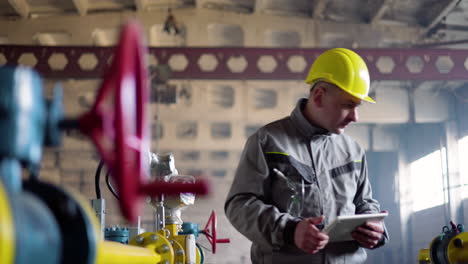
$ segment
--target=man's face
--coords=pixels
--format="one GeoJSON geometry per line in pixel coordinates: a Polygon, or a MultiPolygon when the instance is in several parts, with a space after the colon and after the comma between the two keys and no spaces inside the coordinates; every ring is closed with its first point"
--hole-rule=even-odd
{"type": "Polygon", "coordinates": [[[337,87],[321,88],[324,89],[320,107],[319,107],[321,115],[322,126],[330,132],[333,133],[339,134],[343,133],[345,128],[352,122],[358,122],[358,113],[357,109],[361,104],[361,99],[354,97],[337,87]]]}

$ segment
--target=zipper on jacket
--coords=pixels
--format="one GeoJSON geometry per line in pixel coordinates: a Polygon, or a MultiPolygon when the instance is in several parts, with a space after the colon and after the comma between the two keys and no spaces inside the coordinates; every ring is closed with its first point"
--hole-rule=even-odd
{"type": "Polygon", "coordinates": [[[323,215],[324,215],[323,208],[321,190],[318,178],[315,164],[312,152],[311,145],[312,140],[310,139],[311,140],[307,140],[307,149],[309,153],[311,161],[311,163],[314,175],[314,180],[316,184],[319,191],[318,196],[320,210],[320,214],[323,215]]]}

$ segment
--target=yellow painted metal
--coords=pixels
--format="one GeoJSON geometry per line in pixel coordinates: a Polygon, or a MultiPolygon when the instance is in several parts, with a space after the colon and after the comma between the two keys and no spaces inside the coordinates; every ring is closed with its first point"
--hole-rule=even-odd
{"type": "Polygon", "coordinates": [[[163,230],[157,231],[161,234],[164,235],[168,238],[173,238],[178,236],[178,233],[179,229],[178,225],[174,224],[167,224],[163,230]]]}
{"type": "Polygon", "coordinates": [[[201,264],[201,253],[199,248],[197,246],[196,251],[196,264],[201,264]]]}
{"type": "Polygon", "coordinates": [[[128,263],[137,264],[150,264],[159,263],[161,260],[161,256],[159,255],[153,250],[149,248],[130,245],[125,245],[117,242],[107,241],[102,241],[96,264],[130,264],[128,263]]]}
{"type": "Polygon", "coordinates": [[[7,193],[4,188],[0,181],[0,263],[5,264],[12,264],[14,260],[15,244],[15,234],[14,232],[15,228],[11,209],[9,203],[9,199],[7,193]]]}
{"type": "MultiPolygon", "coordinates": [[[[167,224],[163,230],[158,231],[160,234],[166,236],[171,242],[173,241],[181,245],[182,247],[183,252],[185,261],[183,263],[186,261],[194,261],[189,259],[190,255],[189,250],[187,244],[193,243],[189,238],[188,240],[188,235],[178,235],[179,229],[180,231],[180,226],[175,224],[167,224]]],[[[201,254],[195,244],[193,244],[193,248],[195,249],[195,253],[194,257],[195,257],[196,264],[200,264],[201,262],[201,254]]],[[[175,263],[178,264],[177,260],[175,263]]]]}
{"type": "Polygon", "coordinates": [[[185,264],[185,261],[186,257],[184,248],[181,243],[180,243],[176,240],[170,240],[170,242],[172,245],[174,250],[175,256],[175,260],[174,264],[185,264]]]}
{"type": "Polygon", "coordinates": [[[433,249],[433,247],[436,241],[438,241],[440,238],[440,236],[437,236],[433,238],[429,246],[429,254],[428,252],[430,262],[428,263],[434,263],[434,259],[433,261],[430,251],[431,253],[431,249],[433,249]]]}
{"type": "Polygon", "coordinates": [[[425,263],[431,263],[430,260],[430,250],[428,249],[421,249],[419,253],[418,258],[420,264],[425,263]]]}
{"type": "Polygon", "coordinates": [[[160,261],[154,263],[164,263],[170,264],[174,263],[174,250],[169,240],[163,235],[158,233],[150,232],[146,232],[131,239],[129,243],[131,245],[147,248],[148,249],[160,256],[160,261]]]}
{"type": "Polygon", "coordinates": [[[468,232],[464,232],[457,235],[450,240],[447,251],[449,262],[450,263],[468,263],[468,232]]]}

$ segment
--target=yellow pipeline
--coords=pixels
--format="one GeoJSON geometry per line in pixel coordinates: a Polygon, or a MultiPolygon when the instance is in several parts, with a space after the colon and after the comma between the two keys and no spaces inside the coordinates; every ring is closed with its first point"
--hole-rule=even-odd
{"type": "Polygon", "coordinates": [[[12,215],[11,214],[11,210],[9,204],[9,199],[0,180],[0,263],[5,264],[12,264],[14,260],[15,244],[15,237],[14,231],[15,229],[12,215]]]}
{"type": "Polygon", "coordinates": [[[107,241],[103,241],[100,246],[96,264],[126,264],[130,263],[135,264],[150,264],[159,263],[161,260],[161,256],[155,252],[148,248],[126,245],[116,242],[107,241]]]}

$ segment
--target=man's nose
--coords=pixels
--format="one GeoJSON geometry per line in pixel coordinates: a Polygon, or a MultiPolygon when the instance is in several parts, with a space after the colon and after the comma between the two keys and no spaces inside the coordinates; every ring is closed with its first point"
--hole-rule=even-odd
{"type": "Polygon", "coordinates": [[[350,112],[348,116],[351,121],[353,122],[357,122],[359,118],[358,113],[358,112],[357,108],[352,108],[352,110],[350,112]]]}

